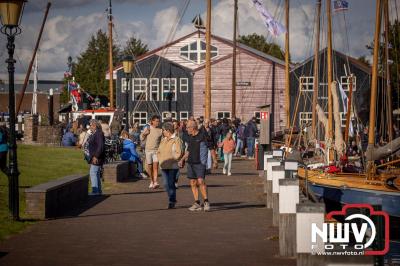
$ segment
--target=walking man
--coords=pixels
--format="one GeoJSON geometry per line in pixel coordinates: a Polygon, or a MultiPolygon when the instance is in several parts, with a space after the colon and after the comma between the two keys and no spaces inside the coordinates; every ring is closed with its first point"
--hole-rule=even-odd
{"type": "Polygon", "coordinates": [[[190,183],[195,202],[189,209],[191,211],[201,211],[202,209],[199,198],[199,189],[202,196],[204,203],[204,211],[210,211],[210,206],[207,194],[207,187],[205,181],[205,176],[208,152],[206,137],[203,133],[199,131],[197,121],[189,121],[187,125],[188,139],[188,148],[183,158],[179,162],[179,166],[182,167],[187,160],[187,176],[190,180],[190,183]]]}
{"type": "Polygon", "coordinates": [[[249,120],[246,126],[245,130],[245,134],[247,145],[247,155],[249,159],[254,159],[254,150],[255,140],[257,136],[257,127],[255,121],[255,117],[254,117],[250,120],[249,120]]]}
{"type": "Polygon", "coordinates": [[[90,177],[92,189],[92,195],[102,195],[101,182],[101,168],[104,162],[104,156],[105,158],[104,149],[104,144],[105,140],[104,135],[102,131],[100,123],[96,120],[92,119],[94,120],[90,120],[90,129],[93,133],[89,136],[88,143],[88,148],[89,156],[88,161],[90,164],[90,177]]]}
{"type": "Polygon", "coordinates": [[[146,127],[146,128],[142,133],[140,137],[141,141],[146,141],[145,148],[145,154],[146,158],[147,172],[150,177],[150,183],[149,188],[154,189],[159,187],[159,183],[157,182],[158,176],[158,169],[159,165],[158,160],[157,153],[160,143],[162,136],[162,129],[159,128],[160,124],[160,116],[154,115],[151,119],[150,123],[150,127],[146,127]]]}

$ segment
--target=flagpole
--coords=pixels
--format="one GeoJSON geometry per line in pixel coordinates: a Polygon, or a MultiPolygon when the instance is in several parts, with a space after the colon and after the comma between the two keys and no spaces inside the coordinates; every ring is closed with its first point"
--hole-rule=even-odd
{"type": "Polygon", "coordinates": [[[205,117],[206,119],[210,119],[211,115],[211,43],[210,45],[211,39],[211,0],[207,0],[207,13],[206,34],[206,66],[205,71],[206,79],[205,100],[205,117]]]}
{"type": "Polygon", "coordinates": [[[315,47],[314,52],[314,91],[313,95],[312,114],[312,132],[314,136],[315,140],[317,135],[316,129],[317,119],[316,110],[316,106],[318,101],[319,83],[319,58],[320,36],[320,24],[321,4],[321,0],[317,0],[317,8],[316,29],[315,47]]]}
{"type": "Polygon", "coordinates": [[[232,68],[232,113],[231,117],[236,119],[236,62],[237,36],[237,22],[238,4],[238,0],[235,0],[234,5],[234,19],[233,38],[233,49],[232,68]]]}

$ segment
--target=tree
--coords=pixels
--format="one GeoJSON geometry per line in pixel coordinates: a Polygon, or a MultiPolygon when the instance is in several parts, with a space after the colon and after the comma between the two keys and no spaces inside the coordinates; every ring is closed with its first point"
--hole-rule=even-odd
{"type": "Polygon", "coordinates": [[[129,55],[131,55],[137,57],[148,52],[148,48],[147,44],[145,44],[139,39],[134,38],[136,37],[131,37],[131,38],[127,40],[125,48],[124,48],[122,56],[129,55]]]}
{"type": "Polygon", "coordinates": [[[238,42],[242,43],[255,49],[275,57],[279,59],[284,60],[285,54],[284,52],[279,45],[272,43],[268,43],[265,37],[266,36],[255,34],[257,33],[254,33],[249,35],[239,36],[239,38],[238,42]]]}
{"type": "MultiPolygon", "coordinates": [[[[105,75],[108,69],[108,35],[101,30],[99,30],[96,34],[92,36],[85,51],[78,56],[76,65],[74,65],[74,76],[82,88],[91,94],[96,95],[108,95],[109,91],[109,84],[105,77],[105,75]]],[[[113,46],[113,64],[119,61],[118,55],[120,54],[120,50],[117,46],[113,46]]]]}
{"type": "Polygon", "coordinates": [[[356,59],[358,60],[364,64],[368,66],[372,66],[371,65],[369,61],[366,57],[365,55],[361,56],[356,59]]]}

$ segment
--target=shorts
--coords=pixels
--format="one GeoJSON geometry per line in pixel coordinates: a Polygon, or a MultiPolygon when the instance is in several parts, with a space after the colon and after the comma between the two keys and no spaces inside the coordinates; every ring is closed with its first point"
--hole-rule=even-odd
{"type": "Polygon", "coordinates": [[[187,178],[192,179],[196,179],[200,178],[204,179],[205,177],[206,169],[206,165],[200,164],[192,164],[188,163],[187,166],[187,178]]]}
{"type": "Polygon", "coordinates": [[[158,162],[157,151],[147,151],[145,152],[146,160],[146,164],[150,165],[154,163],[157,163],[158,162]]]}

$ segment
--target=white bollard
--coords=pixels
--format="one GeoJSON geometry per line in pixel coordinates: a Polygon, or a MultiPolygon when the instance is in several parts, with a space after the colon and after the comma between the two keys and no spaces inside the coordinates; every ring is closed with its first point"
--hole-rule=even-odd
{"type": "Polygon", "coordinates": [[[296,206],[299,202],[300,198],[299,193],[299,179],[280,179],[279,182],[279,195],[280,193],[279,202],[279,241],[280,255],[283,256],[293,257],[296,256],[296,206]]]}
{"type": "Polygon", "coordinates": [[[272,198],[273,218],[273,226],[279,226],[279,180],[284,178],[285,176],[285,171],[284,166],[278,165],[280,166],[272,166],[272,198]]]}
{"type": "Polygon", "coordinates": [[[267,205],[266,203],[267,208],[272,208],[272,166],[278,166],[281,164],[280,160],[279,160],[272,158],[267,160],[267,185],[267,205]]]}

